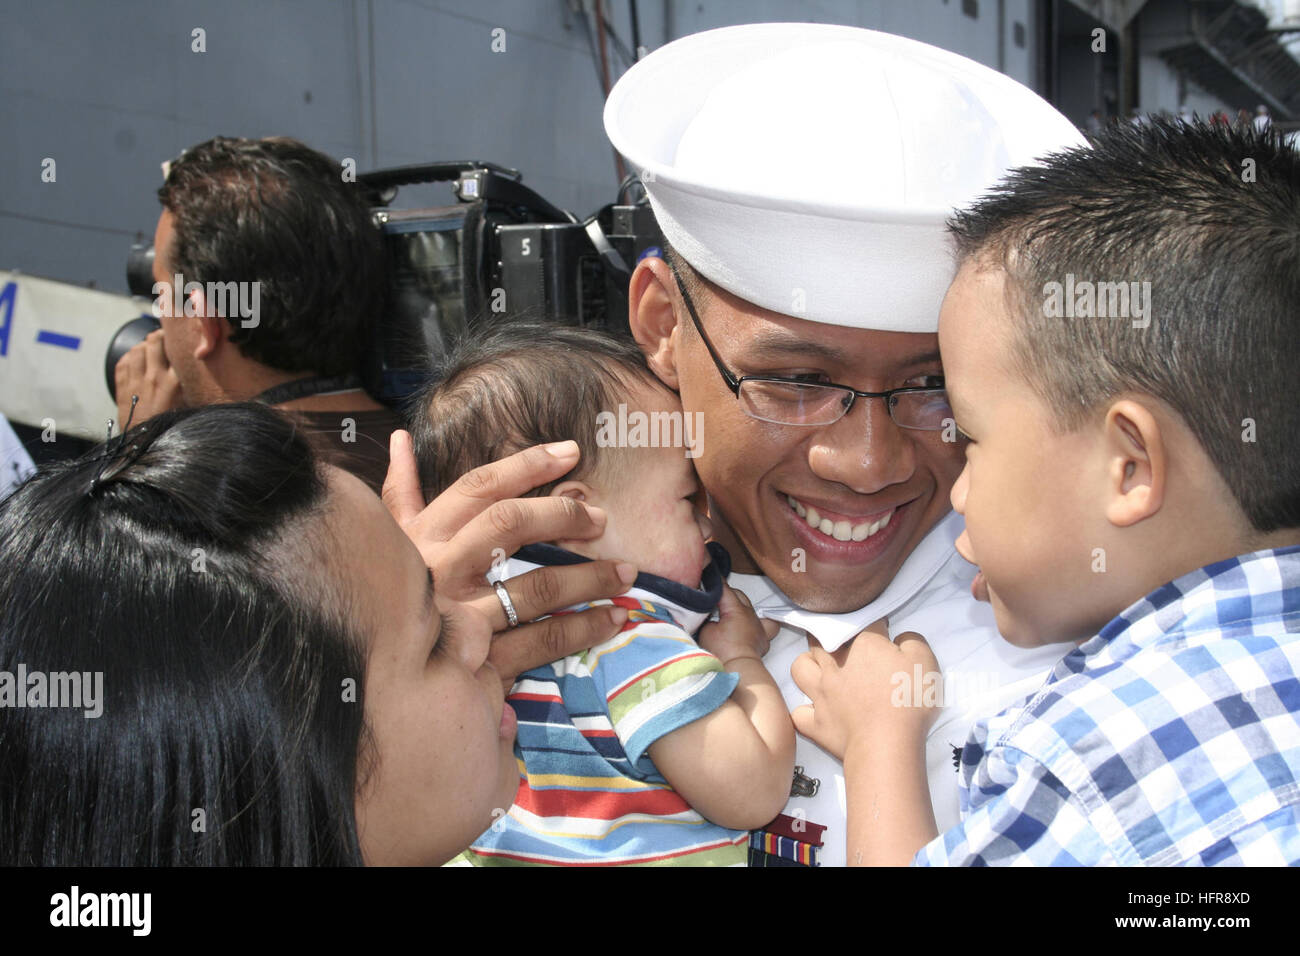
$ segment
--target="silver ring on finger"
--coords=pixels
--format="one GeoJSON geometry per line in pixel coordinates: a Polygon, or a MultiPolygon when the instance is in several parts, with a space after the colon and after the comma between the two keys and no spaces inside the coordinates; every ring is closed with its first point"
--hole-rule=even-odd
{"type": "Polygon", "coordinates": [[[508,620],[508,627],[513,628],[517,627],[519,622],[517,613],[507,589],[503,581],[492,582],[497,596],[502,605],[508,620]]]}

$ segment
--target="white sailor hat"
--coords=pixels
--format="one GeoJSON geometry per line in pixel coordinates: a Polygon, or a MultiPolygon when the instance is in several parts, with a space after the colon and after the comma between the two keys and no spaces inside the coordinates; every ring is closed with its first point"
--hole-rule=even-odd
{"type": "Polygon", "coordinates": [[[1013,167],[1085,141],[1075,126],[1032,91],[988,67],[939,48],[890,34],[845,26],[772,23],[731,27],[694,34],[666,45],[633,66],[613,88],[604,111],[605,129],[614,147],[639,169],[663,233],[679,254],[706,278],[746,301],[779,313],[840,326],[914,332],[936,331],[940,304],[956,269],[944,222],[1013,167]]]}

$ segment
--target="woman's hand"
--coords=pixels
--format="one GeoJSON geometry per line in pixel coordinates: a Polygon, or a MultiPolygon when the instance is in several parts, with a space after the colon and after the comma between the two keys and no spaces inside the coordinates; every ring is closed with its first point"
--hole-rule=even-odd
{"type": "Polygon", "coordinates": [[[612,597],[625,592],[636,578],[636,567],[624,562],[594,561],[573,566],[540,568],[509,580],[506,585],[521,625],[511,629],[502,603],[485,577],[488,570],[526,544],[561,539],[590,539],[602,534],[606,518],[602,510],[565,497],[521,499],[517,496],[571,471],[580,456],[575,441],[534,447],[466,473],[426,507],[409,433],[398,429],[390,438],[390,465],[381,496],[390,513],[414,543],[433,573],[438,596],[472,606],[492,622],[495,633],[490,659],[508,686],[521,672],[584,650],[615,635],[628,617],[625,609],[607,606],[526,623],[576,603],[612,597]]]}

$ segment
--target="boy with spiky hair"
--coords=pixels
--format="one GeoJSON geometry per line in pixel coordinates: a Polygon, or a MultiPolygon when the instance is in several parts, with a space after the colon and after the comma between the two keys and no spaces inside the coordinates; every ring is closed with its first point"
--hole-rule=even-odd
{"type": "Polygon", "coordinates": [[[982,569],[971,589],[993,606],[1001,633],[1019,647],[1058,642],[1067,652],[1041,689],[1022,705],[977,723],[961,755],[963,823],[936,835],[921,762],[923,732],[932,711],[894,693],[898,675],[938,666],[919,635],[859,637],[841,661],[815,650],[799,660],[795,677],[813,702],[795,713],[797,728],[844,758],[848,781],[850,862],[940,864],[1300,864],[1300,405],[1293,390],[1300,361],[1300,154],[1257,132],[1157,121],[1107,130],[1087,149],[1073,149],[1011,174],[998,189],[952,221],[961,266],[941,309],[940,344],[955,421],[968,438],[966,465],[951,494],[967,523],[957,550],[982,569]],[[1116,308],[1118,283],[1139,291],[1140,307],[1116,308]]]}

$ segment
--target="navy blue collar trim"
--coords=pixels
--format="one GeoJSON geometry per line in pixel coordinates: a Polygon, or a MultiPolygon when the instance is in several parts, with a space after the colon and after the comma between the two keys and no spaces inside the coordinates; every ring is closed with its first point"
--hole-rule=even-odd
{"type": "MultiPolygon", "coordinates": [[[[714,560],[703,570],[701,588],[692,588],[660,576],[640,572],[632,586],[657,595],[689,611],[709,613],[720,603],[724,583],[731,570],[730,554],[717,542],[708,542],[707,549],[714,560]]],[[[532,544],[521,548],[513,557],[532,563],[545,566],[561,566],[588,563],[591,559],[550,544],[532,544]]]]}

